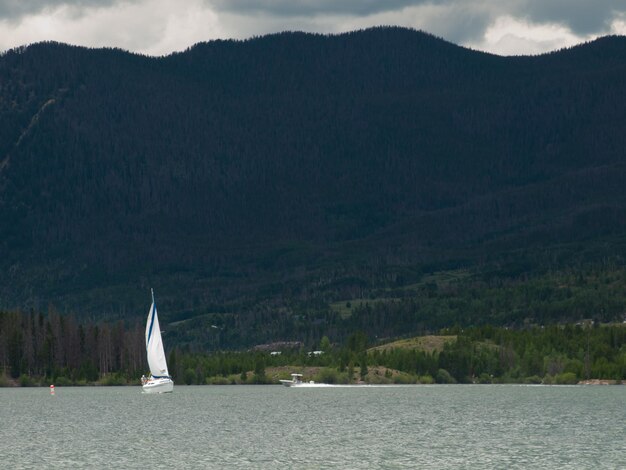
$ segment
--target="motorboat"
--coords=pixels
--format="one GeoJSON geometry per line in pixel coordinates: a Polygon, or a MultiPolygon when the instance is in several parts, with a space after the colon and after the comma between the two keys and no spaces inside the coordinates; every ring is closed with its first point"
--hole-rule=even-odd
{"type": "Polygon", "coordinates": [[[280,380],[281,384],[288,387],[292,387],[296,386],[303,385],[302,376],[303,378],[302,374],[294,373],[291,374],[292,379],[291,380],[283,379],[280,380]]]}
{"type": "Polygon", "coordinates": [[[280,379],[281,384],[287,387],[328,387],[332,386],[331,384],[321,383],[317,383],[313,381],[302,381],[302,374],[294,373],[291,374],[292,380],[280,379]]]}

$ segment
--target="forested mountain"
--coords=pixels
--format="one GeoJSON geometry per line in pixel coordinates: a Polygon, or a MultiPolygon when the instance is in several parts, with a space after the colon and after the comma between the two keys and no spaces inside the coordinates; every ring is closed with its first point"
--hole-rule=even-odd
{"type": "MultiPolygon", "coordinates": [[[[49,304],[80,316],[132,317],[147,312],[150,286],[156,290],[164,317],[171,321],[209,314],[210,321],[235,322],[242,331],[273,323],[263,338],[232,339],[234,345],[290,336],[300,318],[316,311],[316,322],[327,323],[329,303],[380,296],[383,289],[409,289],[434,272],[460,268],[488,283],[495,277],[503,282],[552,275],[555,270],[578,270],[585,276],[600,265],[622,274],[626,232],[626,37],[608,37],[566,50],[535,57],[501,57],[465,49],[421,32],[398,28],[378,28],[334,36],[286,33],[239,41],[212,41],[163,58],[144,57],[113,49],[90,49],[43,42],[0,55],[0,307],[45,310],[49,304]]],[[[411,293],[432,299],[432,291],[425,283],[411,293]]],[[[487,307],[474,315],[488,320],[496,315],[487,307]]],[[[621,307],[613,305],[609,316],[616,315],[621,307]]],[[[593,317],[596,310],[574,315],[593,317]]]]}

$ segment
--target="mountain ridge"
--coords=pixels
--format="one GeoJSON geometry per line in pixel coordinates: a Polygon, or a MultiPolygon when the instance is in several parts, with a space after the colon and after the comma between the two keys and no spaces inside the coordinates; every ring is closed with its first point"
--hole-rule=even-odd
{"type": "MultiPolygon", "coordinates": [[[[318,291],[315,279],[354,278],[374,271],[383,284],[389,270],[461,263],[470,267],[517,256],[538,270],[539,255],[554,246],[586,244],[594,250],[609,236],[618,240],[613,256],[621,260],[626,194],[619,184],[624,181],[625,107],[626,38],[610,37],[540,56],[502,57],[464,48],[422,32],[397,28],[379,28],[330,36],[289,32],[241,41],[215,41],[197,44],[185,51],[155,58],[113,49],[91,49],[44,42],[0,55],[0,307],[44,308],[49,302],[65,311],[124,315],[142,310],[141,292],[154,284],[176,311],[193,311],[220,305],[246,316],[257,302],[312,302],[318,306],[341,295],[318,291]],[[280,285],[298,285],[281,294],[280,285]]],[[[571,248],[565,260],[576,257],[576,248],[571,248]]]]}

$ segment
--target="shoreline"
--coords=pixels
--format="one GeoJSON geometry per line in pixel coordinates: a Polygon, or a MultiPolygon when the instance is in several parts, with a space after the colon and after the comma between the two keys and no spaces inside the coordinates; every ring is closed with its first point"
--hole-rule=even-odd
{"type": "MultiPolygon", "coordinates": [[[[533,384],[514,382],[492,383],[412,383],[408,384],[400,383],[373,383],[359,382],[344,384],[331,384],[319,382],[315,385],[322,385],[355,387],[380,386],[391,387],[449,385],[455,386],[462,385],[478,385],[482,386],[497,385],[542,386],[552,387],[565,386],[613,386],[626,385],[626,380],[602,379],[590,379],[571,384],[541,383],[533,384]]],[[[49,389],[50,385],[54,385],[55,390],[59,388],[70,387],[140,387],[141,383],[113,384],[90,383],[88,384],[68,384],[58,385],[52,384],[48,385],[40,384],[22,385],[11,379],[8,383],[0,385],[0,389],[33,388],[38,388],[49,389]]],[[[269,386],[282,386],[282,383],[263,383],[259,384],[249,383],[224,383],[202,384],[183,384],[176,384],[177,387],[196,386],[218,387],[231,385],[240,386],[260,385],[269,386]]]]}

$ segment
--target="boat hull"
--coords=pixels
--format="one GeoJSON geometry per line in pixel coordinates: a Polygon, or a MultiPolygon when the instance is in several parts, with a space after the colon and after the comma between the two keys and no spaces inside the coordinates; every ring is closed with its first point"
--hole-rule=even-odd
{"type": "Polygon", "coordinates": [[[281,384],[287,387],[292,387],[305,388],[330,387],[334,385],[323,383],[317,383],[312,381],[308,382],[301,382],[303,381],[296,382],[289,380],[280,380],[281,384]]]}
{"type": "Polygon", "coordinates": [[[148,381],[142,385],[142,389],[143,393],[169,393],[173,392],[174,383],[171,379],[167,378],[163,378],[161,379],[152,379],[148,381]]]}

